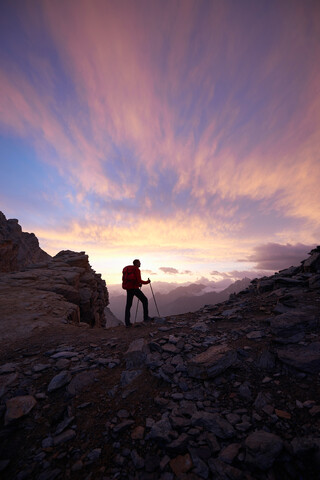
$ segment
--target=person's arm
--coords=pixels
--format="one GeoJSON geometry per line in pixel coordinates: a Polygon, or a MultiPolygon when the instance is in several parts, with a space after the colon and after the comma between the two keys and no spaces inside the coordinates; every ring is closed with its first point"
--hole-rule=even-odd
{"type": "Polygon", "coordinates": [[[138,275],[137,273],[138,279],[139,284],[148,284],[150,283],[150,279],[146,280],[148,281],[143,281],[141,278],[141,273],[139,268],[138,271],[138,275]]]}

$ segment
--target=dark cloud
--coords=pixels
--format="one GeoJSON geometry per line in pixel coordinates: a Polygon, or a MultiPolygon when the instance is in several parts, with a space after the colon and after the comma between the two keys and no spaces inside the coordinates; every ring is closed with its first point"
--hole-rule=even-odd
{"type": "Polygon", "coordinates": [[[173,274],[177,274],[180,272],[176,269],[171,267],[161,267],[158,269],[164,272],[164,273],[173,274]]]}
{"type": "Polygon", "coordinates": [[[300,262],[308,257],[308,254],[315,245],[305,245],[300,243],[293,245],[289,244],[283,245],[275,243],[269,243],[255,247],[254,254],[249,256],[246,260],[239,260],[246,262],[256,262],[255,268],[266,270],[271,270],[276,271],[287,268],[291,266],[299,266],[300,262]]]}

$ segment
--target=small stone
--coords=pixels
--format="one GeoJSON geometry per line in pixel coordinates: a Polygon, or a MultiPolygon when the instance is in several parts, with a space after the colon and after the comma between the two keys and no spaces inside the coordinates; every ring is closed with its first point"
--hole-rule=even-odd
{"type": "Polygon", "coordinates": [[[38,476],[37,480],[54,480],[61,474],[61,470],[57,468],[58,469],[48,470],[47,470],[43,472],[38,476]]]}
{"type": "Polygon", "coordinates": [[[32,367],[32,368],[34,372],[40,372],[45,370],[51,367],[51,365],[49,364],[37,364],[32,367]]]}
{"type": "Polygon", "coordinates": [[[101,455],[101,448],[96,448],[89,453],[86,458],[87,458],[88,462],[92,463],[93,462],[99,459],[101,455]]]}
{"type": "Polygon", "coordinates": [[[134,421],[132,420],[123,420],[125,421],[121,422],[113,428],[113,432],[117,434],[122,432],[126,430],[132,425],[134,424],[134,421]]]}
{"type": "Polygon", "coordinates": [[[7,410],[6,411],[4,423],[7,425],[12,421],[17,420],[26,415],[33,409],[37,402],[34,397],[30,395],[24,396],[19,396],[9,399],[6,403],[7,410]]]}
{"type": "Polygon", "coordinates": [[[282,450],[283,446],[283,442],[280,437],[274,434],[266,432],[261,430],[262,431],[257,431],[248,436],[245,441],[246,453],[245,462],[250,465],[260,470],[267,470],[272,467],[275,460],[278,456],[282,450]]]}
{"type": "Polygon", "coordinates": [[[80,471],[83,467],[83,462],[80,460],[79,460],[75,462],[71,468],[71,471],[75,472],[80,471]]]}
{"type": "Polygon", "coordinates": [[[62,358],[58,360],[55,365],[57,369],[62,370],[66,369],[70,364],[70,360],[63,358],[62,358]]]}
{"type": "Polygon", "coordinates": [[[143,458],[140,456],[139,455],[136,450],[133,450],[131,453],[131,458],[136,469],[140,469],[144,468],[145,463],[143,458]]]}
{"type": "Polygon", "coordinates": [[[67,388],[67,392],[71,395],[76,395],[89,387],[95,380],[94,374],[91,372],[85,372],[87,371],[79,373],[73,377],[67,388]]]}
{"type": "Polygon", "coordinates": [[[309,412],[311,416],[315,416],[320,414],[320,406],[318,405],[314,405],[309,411],[309,412]]]}
{"type": "Polygon", "coordinates": [[[7,363],[1,366],[0,367],[0,374],[12,373],[16,371],[17,367],[18,366],[14,363],[7,363]]]}
{"type": "Polygon", "coordinates": [[[197,412],[192,416],[191,421],[192,425],[197,426],[202,426],[209,431],[213,433],[218,437],[224,439],[230,438],[235,435],[235,431],[232,425],[226,420],[222,418],[219,414],[204,411],[202,412],[197,412]]]}
{"type": "Polygon", "coordinates": [[[131,436],[131,438],[134,440],[142,440],[144,437],[145,432],[145,428],[142,426],[138,426],[132,431],[131,436]]]}
{"type": "Polygon", "coordinates": [[[170,442],[170,437],[171,425],[169,420],[167,416],[164,414],[161,420],[153,424],[149,433],[147,436],[147,439],[152,439],[157,441],[161,443],[161,442],[166,443],[170,442]]]}
{"type": "Polygon", "coordinates": [[[192,460],[190,454],[188,453],[184,455],[180,455],[174,458],[170,461],[170,466],[175,475],[178,477],[184,473],[188,472],[193,466],[192,460]]]}
{"type": "Polygon", "coordinates": [[[74,430],[70,429],[69,429],[58,435],[53,438],[53,445],[56,446],[71,440],[76,436],[76,432],[74,430]]]}
{"type": "Polygon", "coordinates": [[[53,377],[48,386],[47,390],[50,392],[54,391],[66,385],[70,382],[72,377],[69,371],[64,370],[54,377],[53,377]]]}
{"type": "Polygon", "coordinates": [[[53,443],[53,438],[51,437],[45,437],[47,438],[43,439],[42,444],[41,442],[42,448],[49,448],[53,447],[54,441],[53,443]]]}
{"type": "Polygon", "coordinates": [[[226,447],[220,452],[219,457],[222,461],[228,464],[232,464],[232,463],[237,456],[241,447],[241,444],[237,443],[232,443],[234,444],[231,444],[226,447]]]}
{"type": "Polygon", "coordinates": [[[136,378],[142,374],[142,370],[126,370],[122,372],[120,381],[120,385],[123,387],[127,386],[128,385],[133,382],[136,378]]]}
{"type": "Polygon", "coordinates": [[[75,357],[75,353],[70,351],[63,351],[61,352],[55,353],[55,354],[50,357],[54,359],[65,358],[70,358],[75,357]]]}
{"type": "Polygon", "coordinates": [[[282,410],[276,409],[275,408],[275,413],[279,418],[290,419],[291,419],[291,414],[288,412],[282,410]]]}

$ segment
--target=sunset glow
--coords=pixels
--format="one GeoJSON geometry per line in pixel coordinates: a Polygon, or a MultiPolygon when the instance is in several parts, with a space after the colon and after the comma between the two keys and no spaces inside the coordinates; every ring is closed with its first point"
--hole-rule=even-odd
{"type": "Polygon", "coordinates": [[[62,249],[85,250],[93,267],[110,283],[120,283],[122,267],[140,257],[145,274],[159,280],[179,282],[194,281],[202,277],[222,279],[224,272],[253,272],[270,271],[300,262],[320,238],[320,3],[312,0],[211,1],[203,0],[66,0],[62,2],[46,0],[3,0],[0,6],[0,210],[9,218],[18,218],[23,230],[36,233],[43,249],[53,255],[62,249]]]}

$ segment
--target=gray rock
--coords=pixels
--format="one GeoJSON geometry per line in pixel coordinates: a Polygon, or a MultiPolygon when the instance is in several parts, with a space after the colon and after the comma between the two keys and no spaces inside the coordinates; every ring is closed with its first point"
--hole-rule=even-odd
{"type": "Polygon", "coordinates": [[[192,416],[191,421],[193,426],[200,426],[204,427],[207,431],[211,432],[220,438],[225,439],[231,438],[235,435],[235,431],[232,425],[226,420],[222,418],[220,414],[203,411],[197,412],[192,416]]]}
{"type": "Polygon", "coordinates": [[[34,397],[30,395],[25,396],[18,396],[7,400],[6,405],[7,410],[6,410],[4,422],[6,426],[13,421],[17,420],[26,415],[33,409],[37,402],[34,397]]]}
{"type": "Polygon", "coordinates": [[[145,364],[146,360],[147,353],[149,353],[149,350],[147,346],[144,338],[139,338],[130,343],[129,347],[126,353],[125,352],[126,368],[129,369],[143,366],[145,364]]]}
{"type": "Polygon", "coordinates": [[[210,458],[208,462],[209,467],[214,476],[213,477],[214,479],[225,480],[243,480],[244,476],[242,471],[234,467],[223,462],[219,459],[214,459],[210,458]]]}
{"type": "Polygon", "coordinates": [[[126,430],[132,426],[135,422],[132,420],[125,420],[121,422],[114,427],[113,430],[114,433],[118,434],[126,430]]]}
{"type": "Polygon", "coordinates": [[[258,340],[266,336],[266,334],[265,332],[261,330],[256,330],[258,331],[253,331],[248,333],[246,336],[248,339],[257,340],[258,340]]]}
{"type": "Polygon", "coordinates": [[[95,378],[93,372],[89,372],[85,371],[85,372],[78,373],[71,381],[68,386],[67,388],[67,392],[71,395],[76,395],[89,387],[93,382],[94,384],[95,378]]]}
{"type": "Polygon", "coordinates": [[[142,370],[126,370],[122,372],[120,381],[120,385],[123,387],[127,386],[128,385],[133,382],[136,378],[142,374],[142,370]]]}
{"type": "Polygon", "coordinates": [[[72,351],[60,351],[62,352],[58,352],[52,355],[51,358],[55,359],[66,358],[72,358],[77,356],[77,353],[72,351]]]}
{"type": "Polygon", "coordinates": [[[69,371],[64,370],[54,377],[53,377],[48,386],[47,390],[50,392],[54,391],[66,385],[71,381],[72,377],[69,371]]]}
{"type": "Polygon", "coordinates": [[[55,469],[47,470],[43,472],[39,475],[37,480],[55,480],[61,473],[61,469],[57,468],[55,469]]]}
{"type": "Polygon", "coordinates": [[[316,327],[318,322],[315,316],[313,316],[304,312],[292,312],[288,313],[284,313],[271,319],[270,324],[271,331],[276,337],[276,341],[283,343],[295,343],[299,341],[304,337],[306,330],[312,328],[316,327]]]}
{"type": "Polygon", "coordinates": [[[59,435],[61,433],[73,422],[75,417],[71,416],[73,417],[66,417],[63,421],[59,423],[55,432],[55,435],[59,435]]]}
{"type": "Polygon", "coordinates": [[[254,404],[254,408],[258,410],[262,410],[264,406],[271,404],[272,402],[272,397],[270,393],[264,392],[259,392],[255,400],[254,404]]]}
{"type": "Polygon", "coordinates": [[[249,465],[260,470],[267,470],[272,467],[275,460],[279,455],[283,448],[283,443],[282,439],[278,436],[274,434],[266,432],[261,430],[253,433],[246,438],[245,443],[246,453],[245,462],[249,465]]]}
{"type": "Polygon", "coordinates": [[[100,458],[101,454],[101,448],[96,448],[90,452],[89,453],[86,458],[88,462],[92,463],[100,458]]]}
{"type": "Polygon", "coordinates": [[[230,464],[234,461],[238,454],[241,447],[241,443],[232,443],[234,444],[230,444],[222,450],[219,454],[219,458],[225,463],[230,464]]]}
{"type": "Polygon", "coordinates": [[[309,279],[309,288],[312,289],[316,289],[320,288],[320,274],[316,275],[315,275],[309,279]]]}
{"type": "Polygon", "coordinates": [[[11,362],[0,366],[0,373],[1,375],[7,373],[11,373],[15,372],[17,368],[17,364],[12,362],[11,362]]]}
{"type": "Polygon", "coordinates": [[[51,367],[51,365],[49,364],[36,364],[35,366],[34,364],[32,368],[34,372],[40,372],[45,370],[51,367]]]}
{"type": "Polygon", "coordinates": [[[152,439],[157,441],[160,443],[169,443],[171,440],[170,436],[171,428],[171,424],[167,415],[164,414],[161,420],[153,424],[149,433],[146,438],[148,439],[152,439]]]}
{"type": "Polygon", "coordinates": [[[70,429],[69,429],[54,437],[53,440],[53,445],[56,446],[64,443],[71,440],[76,436],[76,432],[74,430],[70,429]]]}
{"type": "Polygon", "coordinates": [[[189,376],[193,378],[203,379],[212,378],[220,374],[231,366],[237,362],[237,352],[229,347],[221,345],[213,346],[192,358],[187,365],[187,371],[189,376]]]}
{"type": "Polygon", "coordinates": [[[197,323],[191,327],[192,330],[202,332],[200,333],[205,333],[209,332],[210,329],[209,328],[205,323],[199,322],[197,323]]]}
{"type": "Polygon", "coordinates": [[[7,391],[7,387],[15,382],[18,378],[18,373],[11,373],[9,374],[4,374],[0,376],[0,398],[5,395],[5,394],[7,391]]]}
{"type": "Polygon", "coordinates": [[[258,368],[260,368],[267,371],[272,371],[275,367],[275,356],[268,350],[264,350],[261,354],[259,359],[257,363],[258,368]]]}
{"type": "Polygon", "coordinates": [[[139,455],[136,450],[132,450],[131,454],[131,458],[135,468],[138,470],[144,468],[145,464],[145,463],[144,459],[140,456],[139,455]]]}
{"type": "Polygon", "coordinates": [[[189,440],[189,436],[187,434],[183,433],[177,438],[170,443],[166,445],[166,447],[169,452],[180,453],[184,451],[187,445],[189,440]]]}
{"type": "Polygon", "coordinates": [[[188,448],[189,452],[191,456],[193,464],[193,472],[200,477],[205,479],[209,478],[209,469],[205,462],[200,457],[198,454],[198,449],[194,448],[188,448]]]}
{"type": "Polygon", "coordinates": [[[281,361],[286,364],[300,371],[314,374],[320,372],[320,342],[315,342],[309,345],[294,345],[296,346],[291,345],[277,351],[278,356],[281,361]]]}

